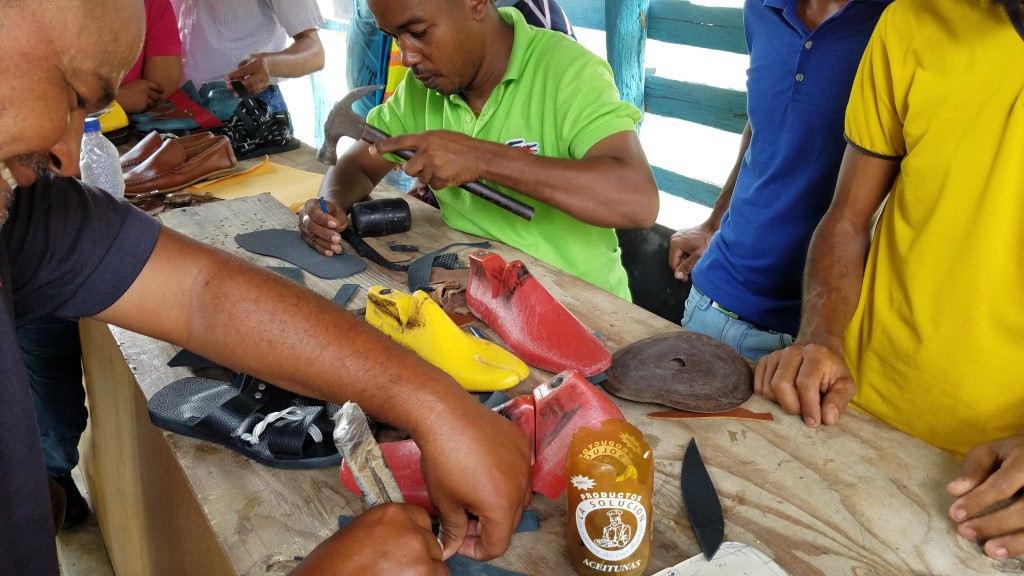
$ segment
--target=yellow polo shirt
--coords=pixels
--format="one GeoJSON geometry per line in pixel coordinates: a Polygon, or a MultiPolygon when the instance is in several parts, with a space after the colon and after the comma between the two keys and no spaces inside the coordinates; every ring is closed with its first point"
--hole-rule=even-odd
{"type": "Polygon", "coordinates": [[[871,154],[901,159],[900,170],[875,233],[866,268],[860,302],[845,336],[848,360],[860,389],[853,405],[920,439],[960,455],[977,444],[1015,434],[1024,428],[1024,37],[1006,11],[987,2],[899,0],[885,11],[862,59],[847,112],[846,133],[850,143],[871,154]]]}

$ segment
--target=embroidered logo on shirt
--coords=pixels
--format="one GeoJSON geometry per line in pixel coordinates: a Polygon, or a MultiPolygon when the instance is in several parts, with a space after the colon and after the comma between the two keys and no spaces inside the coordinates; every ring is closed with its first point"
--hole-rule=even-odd
{"type": "Polygon", "coordinates": [[[523,138],[514,138],[506,142],[506,145],[518,149],[534,154],[539,152],[539,142],[528,142],[523,138]]]}

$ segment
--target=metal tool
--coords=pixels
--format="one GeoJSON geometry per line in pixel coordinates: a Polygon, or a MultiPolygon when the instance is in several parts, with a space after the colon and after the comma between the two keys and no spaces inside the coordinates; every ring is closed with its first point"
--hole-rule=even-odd
{"type": "Polygon", "coordinates": [[[723,541],[724,535],[724,521],[720,502],[716,491],[700,455],[695,439],[691,439],[683,459],[681,473],[681,484],[682,496],[688,517],[693,527],[699,544],[705,556],[709,561],[713,558],[723,541]]]}
{"type": "Polygon", "coordinates": [[[370,431],[366,416],[359,406],[352,402],[346,402],[334,417],[336,423],[333,438],[338,449],[352,473],[368,507],[391,502],[404,502],[400,489],[385,461],[378,444],[370,431]]]}
{"type": "MultiPolygon", "coordinates": [[[[389,135],[366,123],[364,118],[353,112],[352,105],[361,98],[377,90],[382,89],[384,85],[371,85],[353,90],[334,105],[324,126],[325,140],[317,155],[319,161],[329,164],[337,163],[336,146],[338,139],[342,136],[373,143],[389,138],[389,135]]],[[[461,184],[461,188],[526,220],[533,220],[534,208],[478,181],[461,184]]],[[[402,150],[393,153],[406,160],[411,159],[415,153],[409,150],[402,150]]]]}

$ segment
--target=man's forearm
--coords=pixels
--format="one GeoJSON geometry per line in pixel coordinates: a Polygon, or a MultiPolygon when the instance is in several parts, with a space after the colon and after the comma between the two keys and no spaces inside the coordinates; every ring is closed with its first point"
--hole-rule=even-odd
{"type": "Polygon", "coordinates": [[[268,74],[272,77],[298,78],[320,70],[324,67],[325,58],[323,47],[315,30],[307,30],[294,37],[294,42],[281,52],[260,54],[266,64],[268,74]]]}
{"type": "Polygon", "coordinates": [[[367,177],[359,169],[353,169],[349,166],[340,167],[336,165],[328,169],[321,184],[319,195],[337,206],[342,217],[350,209],[351,205],[367,198],[374,187],[367,177]]]}
{"type": "Polygon", "coordinates": [[[144,60],[142,75],[143,78],[153,81],[160,85],[162,91],[160,100],[161,102],[167,100],[173,92],[177,90],[181,83],[181,58],[178,56],[160,56],[156,57],[149,57],[144,60]]]}
{"type": "Polygon", "coordinates": [[[821,222],[812,241],[808,255],[804,286],[804,292],[799,339],[822,344],[841,355],[843,350],[843,334],[858,304],[869,243],[866,238],[844,223],[836,223],[827,218],[821,222]]]}
{"type": "Polygon", "coordinates": [[[803,304],[799,339],[824,344],[840,355],[843,350],[843,333],[855,312],[860,296],[872,228],[873,217],[891,188],[899,169],[899,159],[876,157],[848,145],[841,167],[834,199],[828,211],[816,230],[810,246],[805,273],[803,304]]]}
{"type": "Polygon", "coordinates": [[[468,396],[448,377],[351,314],[294,283],[247,264],[237,258],[164,230],[149,263],[125,295],[96,318],[185,347],[235,370],[247,372],[295,392],[338,403],[354,399],[370,414],[387,416],[388,421],[413,433],[426,415],[462,405],[468,396]],[[416,390],[416,407],[395,401],[406,396],[409,387],[416,390]]]}
{"type": "Polygon", "coordinates": [[[533,155],[505,146],[488,144],[480,147],[482,177],[555,207],[585,222],[599,226],[617,228],[646,228],[652,225],[658,213],[659,201],[656,182],[637,141],[633,150],[634,135],[629,132],[629,139],[613,135],[595,146],[596,149],[609,140],[616,139],[620,148],[628,148],[623,153],[603,154],[593,148],[584,159],[558,159],[533,155]]]}

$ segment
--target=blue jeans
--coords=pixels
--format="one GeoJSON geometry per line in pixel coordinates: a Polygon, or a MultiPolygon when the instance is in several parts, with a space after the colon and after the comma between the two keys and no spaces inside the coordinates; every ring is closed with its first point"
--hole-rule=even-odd
{"type": "MultiPolygon", "coordinates": [[[[275,84],[270,84],[262,91],[255,96],[266,103],[271,113],[278,112],[282,112],[289,113],[288,108],[283,96],[283,94],[279,86],[275,84]]],[[[289,115],[289,133],[293,133],[293,127],[291,123],[290,113],[289,115]]]]}
{"type": "Polygon", "coordinates": [[[755,361],[772,352],[789,346],[794,341],[791,335],[759,327],[740,318],[735,318],[713,305],[713,301],[693,286],[685,303],[684,314],[681,324],[683,328],[710,336],[725,343],[747,358],[755,361]]]}
{"type": "Polygon", "coordinates": [[[87,423],[88,412],[85,406],[85,393],[82,382],[81,349],[77,322],[49,317],[40,317],[18,327],[17,336],[23,354],[33,398],[38,426],[40,430],[45,463],[49,475],[56,476],[69,473],[79,462],[78,443],[87,423]]]}

